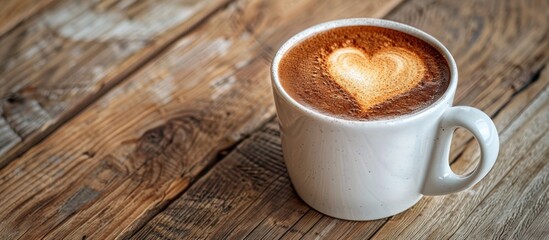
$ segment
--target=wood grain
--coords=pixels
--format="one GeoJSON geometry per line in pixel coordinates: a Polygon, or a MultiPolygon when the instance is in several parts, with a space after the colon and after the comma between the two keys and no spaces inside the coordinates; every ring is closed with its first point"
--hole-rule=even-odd
{"type": "MultiPolygon", "coordinates": [[[[491,9],[497,1],[486,1],[479,4],[472,1],[410,1],[402,5],[387,17],[420,27],[443,41],[455,55],[460,67],[460,83],[456,100],[458,104],[471,105],[482,109],[492,116],[502,135],[502,152],[496,166],[485,180],[471,190],[443,197],[428,197],[406,212],[386,220],[360,223],[344,221],[326,217],[307,207],[293,194],[289,192],[287,176],[278,172],[281,162],[276,127],[270,124],[245,142],[175,201],[139,231],[135,238],[225,237],[274,238],[367,238],[373,235],[380,240],[397,238],[412,239],[421,237],[434,239],[465,236],[472,237],[483,235],[468,235],[475,231],[491,229],[501,236],[518,236],[525,234],[531,222],[535,230],[546,229],[546,220],[536,218],[547,203],[546,182],[547,122],[547,99],[549,80],[546,67],[548,58],[547,23],[537,16],[544,16],[539,7],[546,3],[540,2],[523,4],[512,1],[502,2],[503,8],[491,9]],[[506,192],[492,193],[496,185],[501,189],[511,187],[513,195],[503,196],[506,192]],[[502,22],[517,24],[517,29],[512,30],[505,28],[502,22]],[[521,197],[524,186],[531,192],[530,197],[521,197]],[[484,214],[493,219],[501,217],[502,221],[496,222],[484,219],[484,214]],[[243,174],[241,169],[253,169],[253,173],[243,174]],[[482,219],[484,229],[475,228],[482,219]],[[514,10],[511,14],[505,10],[506,6],[514,10]],[[536,28],[518,27],[527,24],[536,28]],[[228,183],[233,182],[243,181],[248,184],[228,183]],[[506,225],[518,227],[510,230],[506,225]],[[507,210],[517,205],[519,209],[507,210]],[[510,47],[519,45],[522,49],[510,47]]],[[[459,131],[454,139],[453,157],[457,158],[453,166],[458,172],[469,172],[478,160],[478,150],[475,142],[471,142],[469,135],[459,131]]],[[[494,234],[488,230],[483,234],[494,234]]]]}
{"type": "Polygon", "coordinates": [[[55,1],[52,0],[3,0],[0,4],[1,4],[0,13],[0,36],[1,36],[8,32],[23,21],[40,11],[55,1]]]}
{"type": "MultiPolygon", "coordinates": [[[[108,0],[92,1],[65,0],[60,2],[20,24],[6,35],[0,38],[0,104],[0,168],[35,144],[121,81],[136,69],[153,58],[175,40],[217,9],[224,6],[229,0],[214,0],[191,2],[175,0],[151,1],[112,1],[108,0]]],[[[23,8],[13,2],[14,8],[23,8]]],[[[40,6],[48,1],[40,1],[40,6]]],[[[20,4],[29,4],[27,0],[20,4]]]]}
{"type": "Polygon", "coordinates": [[[149,238],[185,238],[189,239],[198,238],[220,239],[225,238],[240,238],[251,235],[251,230],[255,228],[249,224],[257,224],[270,215],[278,215],[285,218],[273,223],[277,225],[287,226],[298,220],[300,215],[308,208],[297,200],[291,187],[288,183],[288,177],[281,159],[279,135],[275,122],[271,121],[263,130],[255,134],[234,150],[226,159],[211,170],[177,201],[183,204],[174,205],[162,213],[170,218],[151,222],[136,237],[141,238],[150,233],[149,238]],[[277,213],[284,205],[298,206],[294,209],[287,209],[283,212],[277,213]],[[287,201],[294,198],[291,204],[287,201]]]}
{"type": "Polygon", "coordinates": [[[217,239],[258,239],[299,238],[305,236],[311,236],[327,238],[341,237],[345,239],[364,239],[373,234],[384,222],[383,220],[364,223],[339,220],[327,217],[311,209],[299,199],[291,186],[282,158],[278,125],[276,121],[270,121],[266,126],[241,144],[188,190],[164,211],[151,221],[132,238],[141,239],[194,239],[198,238],[217,239]]]}
{"type": "Polygon", "coordinates": [[[530,226],[525,232],[524,239],[542,239],[545,237],[549,236],[549,228],[547,225],[547,221],[549,218],[549,204],[546,204],[544,208],[536,218],[531,222],[530,226]]]}
{"type": "Polygon", "coordinates": [[[6,195],[0,199],[0,238],[89,238],[128,237],[185,190],[191,182],[216,161],[219,152],[232,146],[271,118],[274,113],[268,70],[271,56],[284,40],[301,29],[318,22],[348,16],[382,16],[400,1],[376,2],[355,1],[343,6],[336,1],[319,3],[310,0],[296,1],[266,1],[252,0],[234,2],[212,16],[175,43],[162,54],[37,145],[0,171],[0,191],[6,195]],[[314,9],[308,14],[302,14],[302,9],[314,9]]]}

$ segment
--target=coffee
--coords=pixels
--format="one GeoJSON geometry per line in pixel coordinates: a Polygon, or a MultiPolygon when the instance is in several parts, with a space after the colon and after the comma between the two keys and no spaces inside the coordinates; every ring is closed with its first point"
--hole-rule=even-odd
{"type": "Polygon", "coordinates": [[[369,26],[348,26],[330,29],[307,38],[293,46],[281,59],[278,70],[281,84],[288,94],[300,103],[323,113],[346,119],[361,120],[386,119],[416,112],[432,104],[443,95],[450,82],[450,71],[446,60],[439,51],[426,42],[403,32],[385,28],[369,26]]]}

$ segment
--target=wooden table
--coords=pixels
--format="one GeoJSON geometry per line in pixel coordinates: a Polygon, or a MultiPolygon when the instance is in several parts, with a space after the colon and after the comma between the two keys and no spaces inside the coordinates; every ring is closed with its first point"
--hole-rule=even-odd
{"type": "MultiPolygon", "coordinates": [[[[0,9],[0,239],[76,239],[145,238],[149,239],[242,238],[300,238],[387,239],[400,238],[459,239],[470,238],[549,239],[549,55],[549,0],[459,0],[318,1],[310,0],[206,0],[202,1],[162,0],[157,1],[107,0],[82,1],[74,0],[2,0],[0,9]],[[461,73],[455,104],[479,107],[493,118],[500,133],[501,149],[497,163],[486,178],[469,190],[445,196],[424,198],[410,210],[390,218],[365,222],[344,221],[325,216],[308,207],[296,195],[290,184],[282,158],[279,134],[270,86],[269,65],[273,55],[283,41],[304,28],[324,21],[349,17],[377,17],[399,21],[422,29],[439,39],[455,56],[461,73]]],[[[458,129],[453,141],[450,166],[460,174],[473,169],[479,156],[477,144],[468,132],[458,129]]]]}

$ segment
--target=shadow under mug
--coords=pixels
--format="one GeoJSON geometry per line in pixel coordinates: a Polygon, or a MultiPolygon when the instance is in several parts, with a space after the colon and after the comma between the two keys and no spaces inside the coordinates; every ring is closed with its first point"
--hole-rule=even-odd
{"type": "Polygon", "coordinates": [[[423,31],[404,24],[380,19],[356,18],[336,20],[320,24],[307,29],[290,38],[280,49],[273,60],[271,73],[274,97],[282,135],[282,144],[284,160],[292,183],[297,193],[308,205],[322,213],[338,218],[350,220],[372,220],[392,216],[409,208],[419,201],[423,195],[443,195],[467,189],[481,180],[489,171],[495,163],[499,149],[499,140],[497,131],[491,119],[480,110],[463,106],[455,107],[451,106],[457,88],[458,74],[455,61],[448,50],[437,40],[423,31]],[[385,120],[363,121],[355,121],[338,118],[318,112],[303,105],[291,98],[281,85],[278,73],[280,60],[289,49],[297,43],[315,34],[329,29],[344,26],[374,26],[397,30],[419,38],[433,46],[443,55],[449,64],[451,77],[449,86],[443,95],[437,101],[421,111],[385,120]],[[449,153],[452,136],[456,127],[462,127],[470,131],[479,143],[481,152],[478,166],[470,173],[463,175],[454,174],[449,165],[449,153]]]}

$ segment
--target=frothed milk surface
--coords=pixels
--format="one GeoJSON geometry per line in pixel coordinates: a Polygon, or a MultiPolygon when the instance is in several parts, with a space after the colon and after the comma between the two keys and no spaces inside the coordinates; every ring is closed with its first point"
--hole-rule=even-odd
{"type": "Polygon", "coordinates": [[[281,84],[291,97],[304,105],[321,112],[342,118],[358,120],[386,119],[415,112],[427,107],[441,97],[449,85],[450,75],[448,64],[440,52],[427,43],[413,36],[394,30],[370,26],[348,26],[331,29],[317,34],[298,43],[283,56],[278,69],[281,84]]]}

